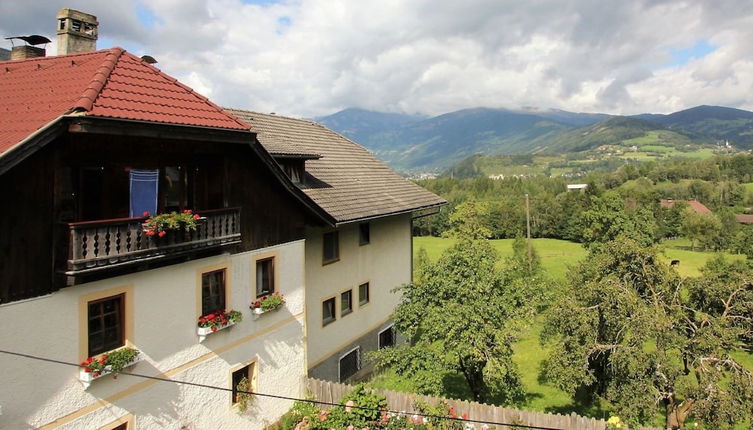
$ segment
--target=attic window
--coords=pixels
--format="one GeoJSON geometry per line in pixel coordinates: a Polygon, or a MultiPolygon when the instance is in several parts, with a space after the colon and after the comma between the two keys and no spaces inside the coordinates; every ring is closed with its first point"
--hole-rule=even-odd
{"type": "Polygon", "coordinates": [[[294,184],[299,184],[303,183],[304,171],[304,160],[281,160],[280,164],[286,174],[291,180],[294,184]]]}

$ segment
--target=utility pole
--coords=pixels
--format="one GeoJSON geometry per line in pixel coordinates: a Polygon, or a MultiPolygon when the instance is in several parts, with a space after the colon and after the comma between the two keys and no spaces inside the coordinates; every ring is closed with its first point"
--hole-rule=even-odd
{"type": "Polygon", "coordinates": [[[528,193],[525,194],[526,200],[526,210],[527,232],[527,241],[528,259],[529,273],[533,272],[532,271],[532,251],[531,242],[530,219],[530,212],[529,197],[528,193]]]}

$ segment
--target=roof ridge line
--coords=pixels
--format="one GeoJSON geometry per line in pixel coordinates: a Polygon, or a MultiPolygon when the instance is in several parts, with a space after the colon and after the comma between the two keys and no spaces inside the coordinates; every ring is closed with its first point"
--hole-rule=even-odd
{"type": "Polygon", "coordinates": [[[106,55],[102,64],[95,72],[92,80],[74,105],[71,110],[81,109],[88,112],[92,110],[94,102],[104,87],[108,79],[119,59],[125,51],[123,48],[116,47],[110,49],[110,52],[106,55]]]}

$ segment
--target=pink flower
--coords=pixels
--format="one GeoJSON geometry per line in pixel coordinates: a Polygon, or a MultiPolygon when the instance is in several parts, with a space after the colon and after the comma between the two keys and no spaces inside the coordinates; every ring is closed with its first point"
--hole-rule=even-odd
{"type": "MultiPolygon", "coordinates": [[[[354,401],[350,400],[345,403],[345,411],[347,412],[351,412],[354,405],[354,401]]],[[[348,429],[351,430],[353,429],[348,429]]],[[[352,427],[351,425],[350,427],[352,427]]]]}
{"type": "Polygon", "coordinates": [[[160,231],[158,234],[159,237],[164,237],[167,233],[164,231],[160,231]]]}
{"type": "Polygon", "coordinates": [[[149,216],[149,212],[148,211],[144,211],[142,214],[143,217],[147,217],[149,216]]]}
{"type": "Polygon", "coordinates": [[[194,220],[198,220],[200,217],[198,214],[194,214],[193,217],[194,220]]]}

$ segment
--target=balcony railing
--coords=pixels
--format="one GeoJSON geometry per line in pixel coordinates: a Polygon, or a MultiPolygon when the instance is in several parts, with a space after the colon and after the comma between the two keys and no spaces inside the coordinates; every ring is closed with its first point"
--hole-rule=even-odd
{"type": "Polygon", "coordinates": [[[142,229],[146,218],[128,218],[68,223],[69,237],[69,248],[66,275],[72,276],[92,273],[133,264],[187,255],[241,243],[240,224],[240,208],[228,208],[226,209],[199,211],[202,217],[195,231],[170,231],[165,237],[147,236],[142,229]]]}

